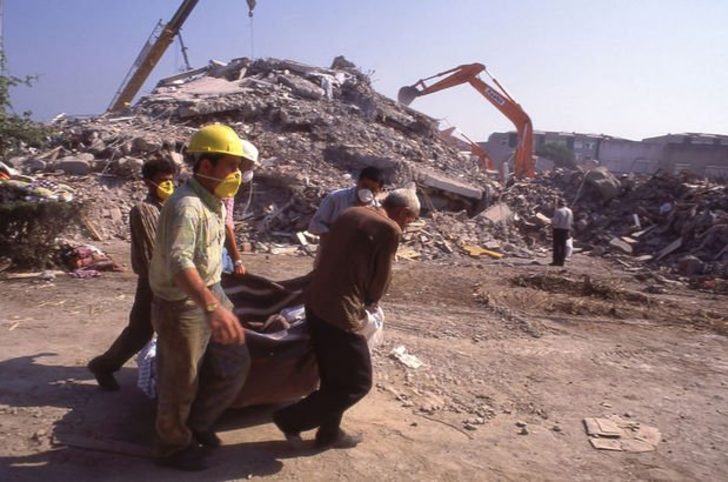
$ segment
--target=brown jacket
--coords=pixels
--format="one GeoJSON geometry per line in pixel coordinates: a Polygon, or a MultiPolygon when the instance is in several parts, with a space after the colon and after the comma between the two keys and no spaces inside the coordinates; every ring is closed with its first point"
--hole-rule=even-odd
{"type": "Polygon", "coordinates": [[[151,260],[155,242],[157,225],[161,207],[161,203],[151,196],[147,196],[145,200],[137,204],[130,210],[129,217],[131,240],[131,262],[133,271],[140,277],[148,278],[149,265],[151,260]]]}
{"type": "Polygon", "coordinates": [[[306,293],[306,306],[322,319],[346,331],[356,331],[365,315],[365,306],[379,302],[386,292],[390,281],[392,264],[402,232],[399,226],[382,213],[366,207],[353,207],[348,209],[332,224],[325,248],[306,293]]]}

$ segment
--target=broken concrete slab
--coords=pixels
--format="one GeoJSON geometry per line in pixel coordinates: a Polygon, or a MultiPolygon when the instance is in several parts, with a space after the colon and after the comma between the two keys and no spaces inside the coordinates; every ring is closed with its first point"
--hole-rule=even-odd
{"type": "Polygon", "coordinates": [[[491,206],[484,211],[481,215],[493,222],[506,222],[513,218],[514,212],[504,203],[498,203],[491,206]]]}
{"type": "Polygon", "coordinates": [[[616,415],[605,418],[587,418],[583,420],[586,432],[591,437],[589,441],[594,448],[602,450],[621,451],[636,453],[641,453],[655,450],[661,439],[660,431],[654,427],[644,425],[639,422],[624,419],[616,415]]]}
{"type": "Polygon", "coordinates": [[[297,76],[285,75],[280,75],[277,80],[280,83],[290,88],[294,95],[307,99],[318,100],[325,96],[325,90],[313,83],[307,80],[297,76]]]}
{"type": "Polygon", "coordinates": [[[425,170],[417,170],[417,183],[427,187],[441,190],[449,193],[467,198],[475,201],[480,200],[483,196],[483,190],[462,181],[451,178],[441,173],[425,170]]]}
{"type": "Polygon", "coordinates": [[[618,438],[624,434],[622,429],[613,421],[605,418],[586,418],[583,420],[587,434],[593,436],[613,438],[618,438]]]}
{"type": "Polygon", "coordinates": [[[615,237],[610,240],[609,245],[625,253],[629,254],[633,254],[633,249],[631,245],[623,240],[615,237]]]}

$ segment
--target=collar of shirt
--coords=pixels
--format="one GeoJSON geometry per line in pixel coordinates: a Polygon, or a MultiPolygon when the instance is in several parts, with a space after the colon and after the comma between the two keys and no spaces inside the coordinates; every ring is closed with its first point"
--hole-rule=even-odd
{"type": "Polygon", "coordinates": [[[208,207],[208,208],[214,212],[221,213],[223,204],[221,200],[211,193],[201,185],[197,179],[194,176],[189,179],[188,183],[190,187],[198,196],[208,207]]]}

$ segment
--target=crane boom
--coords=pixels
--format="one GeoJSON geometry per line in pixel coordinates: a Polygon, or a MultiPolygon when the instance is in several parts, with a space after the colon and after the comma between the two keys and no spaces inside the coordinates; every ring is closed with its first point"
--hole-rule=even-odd
{"type": "MultiPolygon", "coordinates": [[[[535,173],[533,157],[533,132],[532,123],[528,115],[497,80],[493,79],[497,88],[493,87],[480,79],[479,74],[487,71],[484,65],[478,63],[462,65],[418,81],[414,84],[400,89],[398,97],[399,102],[408,105],[417,97],[433,93],[448,88],[467,83],[473,87],[516,126],[518,142],[514,156],[515,174],[519,177],[533,177],[535,173]],[[428,86],[425,81],[445,76],[446,77],[428,86]]],[[[479,156],[488,158],[487,153],[481,152],[479,156]]]]}
{"type": "Polygon", "coordinates": [[[162,27],[155,40],[150,39],[143,48],[111,103],[108,112],[118,111],[130,104],[179,31],[199,0],[184,0],[170,21],[162,27]]]}

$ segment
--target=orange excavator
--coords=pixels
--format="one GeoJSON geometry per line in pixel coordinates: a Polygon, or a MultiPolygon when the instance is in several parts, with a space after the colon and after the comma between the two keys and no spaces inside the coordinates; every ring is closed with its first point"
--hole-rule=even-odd
{"type": "MultiPolygon", "coordinates": [[[[517,144],[514,156],[514,168],[516,177],[533,177],[535,173],[533,154],[533,132],[532,123],[529,116],[522,108],[508,93],[499,82],[488,73],[485,66],[481,64],[475,63],[460,66],[421,80],[410,86],[403,87],[399,90],[398,97],[399,102],[408,106],[415,98],[462,84],[469,83],[514,124],[517,131],[517,144]],[[483,72],[489,75],[497,89],[483,81],[479,76],[483,72]],[[445,77],[428,86],[425,81],[445,77]]],[[[470,141],[472,153],[481,159],[487,168],[492,168],[492,161],[486,151],[479,145],[470,141]]]]}

